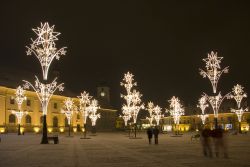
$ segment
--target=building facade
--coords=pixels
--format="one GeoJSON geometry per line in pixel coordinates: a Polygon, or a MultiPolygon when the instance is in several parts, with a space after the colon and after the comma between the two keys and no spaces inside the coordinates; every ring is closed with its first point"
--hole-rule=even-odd
{"type": "MultiPolygon", "coordinates": [[[[0,133],[9,132],[17,132],[17,120],[16,115],[12,114],[11,110],[17,110],[17,105],[15,99],[15,90],[7,87],[0,86],[0,133]]],[[[23,103],[22,110],[29,112],[23,116],[21,123],[21,131],[28,132],[33,132],[37,133],[41,132],[42,128],[42,111],[41,104],[35,92],[30,91],[26,91],[25,95],[27,98],[23,103]]],[[[68,124],[65,115],[60,112],[63,106],[63,101],[68,97],[56,95],[53,95],[49,103],[48,108],[47,119],[48,131],[49,133],[56,132],[63,132],[68,130],[68,124]]],[[[117,110],[101,108],[97,111],[101,114],[101,118],[97,120],[96,129],[98,131],[107,131],[115,129],[115,124],[116,114],[117,110]]],[[[71,124],[74,132],[81,131],[83,130],[83,121],[82,117],[80,113],[74,112],[71,124]]],[[[79,103],[78,98],[72,98],[77,105],[79,103]]],[[[90,120],[87,121],[87,126],[91,127],[90,120]]]]}

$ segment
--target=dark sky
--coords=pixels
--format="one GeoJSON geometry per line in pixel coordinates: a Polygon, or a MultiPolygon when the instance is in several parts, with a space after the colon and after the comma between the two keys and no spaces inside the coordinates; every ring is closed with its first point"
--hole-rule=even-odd
{"type": "Polygon", "coordinates": [[[249,80],[250,72],[250,5],[236,1],[232,3],[228,1],[191,1],[186,2],[160,1],[105,1],[56,1],[52,0],[34,1],[17,0],[1,2],[0,13],[1,24],[0,29],[0,51],[1,57],[0,66],[21,71],[33,71],[36,75],[41,72],[39,63],[35,56],[26,56],[25,45],[30,45],[30,38],[35,36],[31,29],[39,26],[41,22],[47,21],[56,26],[56,30],[62,33],[56,47],[68,46],[67,55],[62,57],[59,61],[53,61],[50,72],[57,69],[60,73],[60,80],[64,82],[67,89],[79,94],[83,89],[95,95],[96,86],[104,82],[111,88],[111,99],[114,106],[120,109],[120,94],[123,90],[119,84],[125,72],[131,71],[138,82],[138,90],[142,93],[144,102],[151,100],[165,108],[169,104],[165,102],[175,94],[187,104],[195,104],[202,92],[212,93],[211,85],[207,79],[203,79],[199,74],[198,68],[206,65],[202,61],[211,50],[217,51],[219,55],[224,57],[222,66],[230,66],[230,73],[223,75],[219,83],[219,88],[224,93],[228,92],[237,83],[242,84],[250,95],[250,84],[249,80]]]}

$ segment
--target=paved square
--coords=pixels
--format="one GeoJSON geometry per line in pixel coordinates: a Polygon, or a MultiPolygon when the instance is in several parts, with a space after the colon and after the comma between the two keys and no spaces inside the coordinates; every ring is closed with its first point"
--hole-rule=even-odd
{"type": "Polygon", "coordinates": [[[202,155],[202,148],[199,141],[190,141],[190,137],[191,133],[185,134],[181,137],[171,137],[171,135],[163,134],[159,136],[159,145],[149,145],[145,133],[138,134],[143,139],[128,139],[125,133],[98,133],[97,136],[91,136],[91,139],[86,140],[80,139],[80,135],[76,135],[73,137],[65,137],[65,135],[59,135],[59,144],[55,145],[53,144],[43,145],[39,144],[41,137],[40,135],[27,134],[23,136],[18,136],[15,134],[1,135],[2,141],[0,144],[0,166],[3,167],[52,167],[56,166],[61,167],[78,167],[82,166],[91,167],[150,167],[154,166],[161,167],[161,166],[168,167],[204,167],[208,166],[210,167],[221,166],[232,167],[245,166],[250,166],[250,143],[249,145],[250,135],[231,135],[228,137],[229,153],[229,159],[219,158],[207,158],[202,155]]]}

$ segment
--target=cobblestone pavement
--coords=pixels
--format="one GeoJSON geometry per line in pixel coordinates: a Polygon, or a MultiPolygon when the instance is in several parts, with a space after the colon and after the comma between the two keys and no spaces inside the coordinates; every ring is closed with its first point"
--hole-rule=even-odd
{"type": "Polygon", "coordinates": [[[125,133],[98,133],[97,136],[91,136],[91,139],[80,139],[81,135],[76,135],[73,137],[67,137],[63,134],[59,136],[60,143],[56,145],[52,144],[44,145],[39,144],[41,137],[40,135],[28,134],[21,136],[14,134],[1,135],[2,141],[0,144],[0,167],[10,167],[14,166],[21,167],[78,167],[82,166],[91,167],[150,167],[154,166],[161,167],[161,166],[168,167],[207,167],[205,166],[213,167],[217,166],[224,167],[236,167],[241,166],[245,167],[250,166],[250,135],[230,135],[228,138],[228,146],[229,158],[227,159],[222,157],[216,158],[207,158],[202,155],[201,145],[199,140],[195,141],[190,141],[191,133],[184,134],[182,137],[173,137],[169,134],[163,134],[159,136],[159,145],[148,145],[147,138],[144,133],[140,134],[141,139],[129,139],[125,133]]]}

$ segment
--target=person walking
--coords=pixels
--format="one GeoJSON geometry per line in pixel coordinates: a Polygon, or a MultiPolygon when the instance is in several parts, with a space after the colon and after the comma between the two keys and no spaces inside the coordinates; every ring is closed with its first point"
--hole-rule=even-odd
{"type": "Polygon", "coordinates": [[[153,136],[153,132],[151,127],[150,126],[147,130],[147,133],[149,144],[151,144],[152,136],[153,136]]]}
{"type": "Polygon", "coordinates": [[[155,144],[158,144],[158,140],[159,130],[157,126],[153,129],[154,138],[155,140],[155,144]]]}
{"type": "Polygon", "coordinates": [[[204,127],[206,128],[202,130],[201,135],[201,141],[203,148],[203,152],[204,156],[210,156],[208,157],[212,158],[212,151],[210,138],[211,136],[211,131],[208,127],[204,127]]]}

